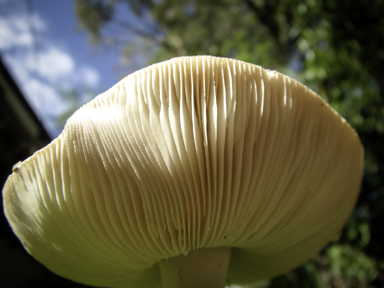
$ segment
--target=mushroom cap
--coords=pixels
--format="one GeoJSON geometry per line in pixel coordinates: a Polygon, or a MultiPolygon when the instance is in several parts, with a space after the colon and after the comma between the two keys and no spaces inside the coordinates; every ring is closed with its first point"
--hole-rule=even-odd
{"type": "Polygon", "coordinates": [[[354,207],[361,184],[364,152],[357,134],[323,99],[300,83],[277,72],[232,59],[199,56],[177,58],[147,67],[126,77],[109,90],[82,107],[69,119],[61,135],[47,146],[20,164],[8,178],[3,190],[5,214],[13,230],[29,253],[49,269],[62,276],[88,285],[116,287],[157,287],[161,285],[158,263],[162,260],[202,248],[232,247],[227,283],[244,283],[274,276],[289,271],[313,256],[340,230],[354,207]]]}

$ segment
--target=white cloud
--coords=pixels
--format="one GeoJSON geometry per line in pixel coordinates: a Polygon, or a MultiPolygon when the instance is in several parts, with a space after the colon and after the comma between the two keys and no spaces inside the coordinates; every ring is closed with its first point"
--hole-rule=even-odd
{"type": "Polygon", "coordinates": [[[31,70],[35,69],[39,76],[47,79],[51,81],[56,81],[61,78],[64,78],[72,74],[75,68],[75,64],[73,59],[70,54],[64,51],[59,48],[54,46],[51,46],[46,48],[39,51],[36,61],[29,61],[29,69],[31,70]]]}
{"type": "Polygon", "coordinates": [[[16,76],[19,87],[27,99],[32,108],[36,111],[43,121],[53,117],[58,116],[65,112],[69,105],[64,101],[59,93],[52,84],[39,77],[34,77],[30,70],[25,69],[25,62],[21,57],[8,56],[5,60],[10,68],[11,66],[12,74],[16,76]]]}
{"type": "Polygon", "coordinates": [[[17,19],[13,18],[9,19],[0,18],[0,49],[8,49],[15,46],[28,46],[32,44],[32,38],[29,32],[25,29],[20,29],[20,24],[17,19]]]}
{"type": "Polygon", "coordinates": [[[8,49],[16,46],[19,47],[28,47],[33,45],[33,39],[31,35],[31,30],[29,24],[33,25],[33,31],[40,32],[45,30],[46,26],[43,20],[37,15],[31,18],[30,24],[27,18],[17,15],[13,15],[6,18],[0,18],[0,49],[8,49]]]}
{"type": "Polygon", "coordinates": [[[50,85],[38,80],[34,79],[30,79],[24,86],[28,94],[33,94],[33,97],[30,97],[31,103],[34,107],[37,107],[42,110],[47,111],[47,115],[52,114],[51,116],[59,115],[65,112],[69,108],[67,104],[61,100],[59,93],[50,85]]]}
{"type": "Polygon", "coordinates": [[[88,66],[81,66],[79,70],[79,76],[85,84],[92,87],[97,86],[100,79],[100,76],[98,72],[94,69],[88,66]]]}
{"type": "Polygon", "coordinates": [[[59,46],[53,41],[48,39],[44,33],[48,29],[46,24],[42,18],[37,15],[33,20],[34,30],[38,32],[39,48],[36,52],[33,49],[33,42],[28,25],[27,19],[19,15],[12,15],[5,18],[0,18],[0,48],[5,58],[17,80],[17,82],[33,108],[41,118],[52,135],[56,135],[58,131],[52,130],[55,117],[58,117],[68,109],[70,105],[62,96],[57,88],[73,90],[80,89],[86,87],[97,87],[100,79],[99,73],[93,68],[83,64],[77,64],[70,52],[59,46]]]}

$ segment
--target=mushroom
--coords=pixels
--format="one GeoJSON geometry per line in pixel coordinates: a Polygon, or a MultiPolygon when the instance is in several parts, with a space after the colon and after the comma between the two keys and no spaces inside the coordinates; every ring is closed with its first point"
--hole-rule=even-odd
{"type": "Polygon", "coordinates": [[[298,266],[319,251],[340,230],[352,211],[361,185],[364,152],[357,134],[322,98],[298,82],[277,72],[232,59],[199,56],[177,58],[147,67],[128,76],[110,89],[79,109],[68,121],[61,135],[47,146],[21,163],[7,179],[3,192],[5,214],[14,232],[31,255],[55,273],[78,282],[94,286],[123,287],[222,287],[230,283],[248,283],[284,273],[298,266]]]}

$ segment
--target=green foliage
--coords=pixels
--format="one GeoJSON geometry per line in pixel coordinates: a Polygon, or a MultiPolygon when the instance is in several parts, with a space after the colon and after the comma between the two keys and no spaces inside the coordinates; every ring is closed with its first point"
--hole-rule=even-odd
{"type": "Polygon", "coordinates": [[[272,280],[269,287],[384,287],[384,238],[383,234],[384,212],[384,80],[384,1],[380,0],[302,0],[222,0],[189,0],[185,1],[169,0],[119,0],[76,0],[76,12],[80,23],[96,38],[120,37],[120,34],[109,34],[105,27],[119,21],[115,12],[125,6],[136,16],[136,21],[123,25],[135,40],[122,43],[123,57],[127,59],[141,57],[148,60],[148,64],[177,56],[206,54],[229,57],[257,64],[270,69],[276,69],[297,79],[310,87],[324,98],[357,130],[365,148],[366,158],[365,173],[357,208],[336,241],[310,262],[290,273],[272,280]]]}
{"type": "Polygon", "coordinates": [[[273,278],[267,288],[294,288],[298,287],[303,288],[315,288],[320,287],[316,269],[313,263],[308,262],[304,265],[285,275],[280,276],[273,278]]]}
{"type": "Polygon", "coordinates": [[[99,38],[99,34],[100,30],[107,22],[111,20],[114,11],[112,3],[109,3],[105,1],[97,0],[80,0],[76,1],[75,12],[80,20],[82,26],[90,32],[92,36],[92,40],[95,41],[99,38]]]}
{"type": "Polygon", "coordinates": [[[330,271],[331,275],[335,278],[344,279],[346,286],[349,287],[356,286],[356,284],[365,285],[373,280],[377,277],[378,273],[375,261],[362,252],[358,250],[354,249],[347,245],[334,245],[328,249],[327,254],[329,259],[330,265],[330,271]]]}

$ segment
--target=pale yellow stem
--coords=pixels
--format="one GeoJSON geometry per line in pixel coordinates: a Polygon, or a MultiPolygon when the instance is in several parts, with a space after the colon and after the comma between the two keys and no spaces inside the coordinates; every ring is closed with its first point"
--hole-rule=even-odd
{"type": "Polygon", "coordinates": [[[163,287],[170,288],[224,288],[226,283],[226,279],[231,252],[231,248],[213,248],[201,249],[190,252],[187,256],[182,255],[163,260],[159,263],[163,287]]]}

